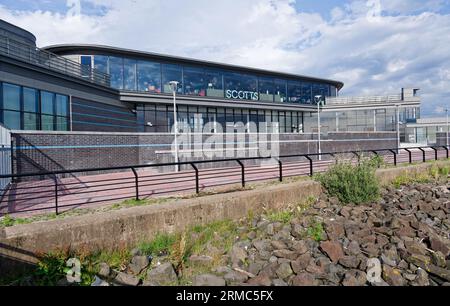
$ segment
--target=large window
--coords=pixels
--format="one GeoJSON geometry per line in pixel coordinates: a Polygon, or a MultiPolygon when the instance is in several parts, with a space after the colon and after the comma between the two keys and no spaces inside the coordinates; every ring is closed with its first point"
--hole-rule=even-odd
{"type": "Polygon", "coordinates": [[[177,93],[182,95],[183,91],[182,78],[182,67],[177,65],[166,64],[162,64],[162,74],[163,92],[166,93],[172,93],[172,89],[170,85],[170,81],[175,81],[179,83],[178,86],[177,93]]]}
{"type": "Polygon", "coordinates": [[[108,58],[107,56],[95,55],[94,58],[94,68],[99,71],[106,74],[107,72],[108,74],[108,58]]]}
{"type": "Polygon", "coordinates": [[[301,83],[297,81],[289,81],[288,84],[288,90],[289,102],[294,103],[300,103],[301,99],[301,83]]]}
{"type": "Polygon", "coordinates": [[[70,119],[69,100],[68,96],[56,94],[51,92],[44,91],[40,91],[36,89],[4,83],[1,85],[3,93],[0,100],[0,121],[7,127],[11,129],[24,130],[60,130],[64,131],[69,130],[69,125],[70,119]]]}
{"type": "Polygon", "coordinates": [[[287,80],[275,79],[274,84],[274,101],[277,102],[286,102],[287,100],[287,80]]]}
{"type": "Polygon", "coordinates": [[[229,99],[246,100],[259,100],[259,95],[257,89],[257,77],[252,75],[236,73],[224,73],[225,93],[225,97],[229,99]]]}
{"type": "Polygon", "coordinates": [[[207,85],[207,91],[206,89],[207,96],[212,97],[216,97],[223,98],[224,96],[223,77],[223,73],[217,70],[207,69],[205,72],[205,78],[207,85]]]}
{"type": "Polygon", "coordinates": [[[18,86],[4,83],[3,86],[3,108],[9,110],[20,110],[20,92],[21,88],[18,86]]]}
{"type": "Polygon", "coordinates": [[[306,83],[302,82],[301,85],[301,103],[304,104],[312,104],[313,102],[312,92],[312,88],[310,83],[306,83]]]}
{"type": "Polygon", "coordinates": [[[136,61],[134,60],[128,59],[124,59],[124,88],[125,90],[136,91],[136,61]]]}
{"type": "Polygon", "coordinates": [[[82,64],[81,71],[82,69],[81,73],[83,77],[87,77],[89,78],[91,77],[92,61],[92,56],[81,56],[81,66],[82,64]]]}
{"type": "Polygon", "coordinates": [[[260,101],[262,101],[273,102],[274,98],[274,80],[271,78],[264,78],[260,77],[259,80],[258,84],[259,90],[259,97],[260,101]]]}
{"type": "Polygon", "coordinates": [[[30,88],[23,87],[23,109],[24,113],[23,117],[24,123],[23,130],[39,130],[39,114],[38,116],[39,110],[39,95],[37,90],[30,88]]]}
{"type": "Polygon", "coordinates": [[[140,91],[154,93],[161,93],[161,66],[159,63],[155,63],[146,61],[138,61],[137,64],[138,86],[138,90],[140,91]]]}
{"type": "Polygon", "coordinates": [[[123,63],[123,58],[111,57],[109,59],[109,70],[111,81],[111,87],[118,89],[123,89],[123,68],[124,70],[123,63]]]}
{"type": "Polygon", "coordinates": [[[42,130],[50,130],[50,131],[55,129],[54,115],[55,113],[55,94],[53,93],[42,91],[41,94],[41,122],[42,130]]]}
{"type": "Polygon", "coordinates": [[[202,68],[189,67],[185,67],[183,71],[184,82],[185,94],[187,95],[202,96],[206,96],[206,91],[207,87],[206,76],[202,68]]]}

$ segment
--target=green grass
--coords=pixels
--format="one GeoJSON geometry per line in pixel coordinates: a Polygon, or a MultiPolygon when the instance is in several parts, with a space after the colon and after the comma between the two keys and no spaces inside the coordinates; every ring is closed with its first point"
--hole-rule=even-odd
{"type": "Polygon", "coordinates": [[[149,242],[145,242],[141,243],[138,247],[144,254],[149,255],[157,256],[162,255],[166,255],[169,253],[170,249],[177,239],[175,235],[167,234],[157,234],[153,240],[149,242]]]}
{"type": "Polygon", "coordinates": [[[6,215],[0,219],[0,227],[10,227],[15,225],[31,223],[32,221],[28,219],[16,218],[14,218],[9,215],[6,215]]]}
{"type": "Polygon", "coordinates": [[[312,239],[318,242],[322,241],[324,236],[324,230],[322,222],[321,222],[317,220],[313,220],[307,230],[307,236],[312,239]]]}
{"type": "Polygon", "coordinates": [[[272,222],[279,222],[285,224],[289,224],[292,220],[294,216],[294,215],[293,211],[286,210],[284,211],[273,212],[267,215],[267,219],[272,222]]]}
{"type": "Polygon", "coordinates": [[[406,172],[406,171],[402,174],[396,177],[391,183],[397,189],[407,185],[416,184],[437,183],[441,182],[445,182],[448,180],[448,176],[450,172],[450,166],[434,164],[427,172],[415,172],[417,171],[406,172]]]}
{"type": "Polygon", "coordinates": [[[327,191],[329,196],[336,197],[344,204],[353,203],[358,204],[369,203],[378,199],[380,195],[380,188],[375,173],[378,161],[371,159],[362,159],[358,165],[354,165],[346,161],[340,162],[333,166],[326,172],[315,176],[315,179],[318,180],[327,191]]]}

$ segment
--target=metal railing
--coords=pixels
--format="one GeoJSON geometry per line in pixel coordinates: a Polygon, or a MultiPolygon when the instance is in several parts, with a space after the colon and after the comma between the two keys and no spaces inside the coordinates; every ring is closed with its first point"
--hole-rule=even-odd
{"type": "Polygon", "coordinates": [[[0,54],[32,64],[62,73],[85,80],[98,85],[110,87],[110,76],[97,70],[85,65],[82,65],[76,62],[44,50],[40,49],[35,46],[23,43],[0,34],[0,54]]]}
{"type": "MultiPolygon", "coordinates": [[[[11,151],[11,138],[10,131],[3,127],[0,123],[0,175],[6,175],[11,173],[11,160],[12,156],[11,151]]],[[[7,189],[11,181],[11,177],[7,177],[3,178],[0,178],[0,202],[3,195],[3,191],[7,189]]]]}
{"type": "Polygon", "coordinates": [[[288,177],[301,176],[312,176],[316,173],[325,171],[342,157],[358,163],[362,156],[381,156],[387,164],[397,165],[403,163],[425,162],[429,160],[449,159],[449,147],[440,147],[424,147],[369,150],[287,155],[276,157],[253,157],[169,163],[88,169],[82,169],[6,175],[0,175],[0,179],[6,178],[14,180],[0,204],[0,215],[22,213],[32,213],[38,211],[53,211],[58,214],[69,209],[91,206],[98,204],[116,204],[120,201],[134,199],[138,201],[156,196],[196,192],[198,194],[205,190],[215,187],[238,184],[244,187],[250,182],[271,180],[275,179],[281,181],[288,177]],[[169,173],[153,173],[141,170],[160,167],[174,167],[189,166],[192,170],[169,173]],[[199,169],[200,164],[212,164],[235,163],[235,166],[216,168],[199,169]],[[119,171],[98,176],[75,177],[75,173],[97,173],[103,171],[119,171]],[[246,165],[247,162],[256,160],[262,161],[275,160],[271,165],[246,165]],[[40,181],[19,181],[26,177],[48,178],[40,181]],[[59,175],[71,174],[73,178],[60,178],[59,175]],[[320,161],[319,155],[323,157],[320,161]]]}
{"type": "Polygon", "coordinates": [[[326,105],[339,105],[356,104],[360,104],[383,103],[393,103],[402,102],[402,97],[400,93],[395,95],[377,96],[371,96],[349,97],[326,97],[326,105]]]}

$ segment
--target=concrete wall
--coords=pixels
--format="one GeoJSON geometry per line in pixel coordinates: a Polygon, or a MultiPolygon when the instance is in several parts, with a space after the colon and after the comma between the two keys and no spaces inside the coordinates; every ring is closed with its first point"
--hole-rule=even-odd
{"type": "MultiPolygon", "coordinates": [[[[68,170],[92,168],[129,166],[141,164],[152,164],[174,162],[174,155],[171,148],[174,136],[169,134],[107,133],[79,132],[30,132],[16,131],[12,134],[14,151],[14,173],[30,173],[46,171],[68,170]]],[[[197,157],[192,154],[201,150],[203,146],[193,145],[196,135],[184,136],[179,136],[179,141],[182,153],[189,153],[187,157],[179,158],[183,161],[218,159],[257,156],[257,148],[276,148],[279,144],[279,156],[287,155],[317,153],[317,134],[291,134],[259,135],[259,142],[257,134],[235,134],[231,139],[223,135],[215,135],[220,137],[219,145],[211,147],[222,154],[211,156],[203,156],[197,157]],[[192,145],[185,146],[189,139],[192,145]]],[[[365,150],[395,148],[396,144],[395,132],[375,132],[345,133],[330,133],[322,137],[322,152],[330,152],[356,150],[365,150]]],[[[229,166],[225,162],[215,164],[205,164],[201,167],[220,167],[229,166]]],[[[199,141],[204,143],[211,135],[202,135],[199,141]]],[[[265,156],[277,156],[277,151],[273,151],[265,156]]],[[[166,169],[157,169],[158,172],[166,169]]]]}

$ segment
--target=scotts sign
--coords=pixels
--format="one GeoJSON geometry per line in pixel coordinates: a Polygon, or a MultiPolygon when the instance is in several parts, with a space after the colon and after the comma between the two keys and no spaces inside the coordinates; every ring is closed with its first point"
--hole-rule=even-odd
{"type": "Polygon", "coordinates": [[[259,93],[257,92],[247,91],[227,90],[226,93],[226,98],[231,99],[250,100],[259,100],[259,93]]]}

